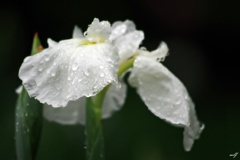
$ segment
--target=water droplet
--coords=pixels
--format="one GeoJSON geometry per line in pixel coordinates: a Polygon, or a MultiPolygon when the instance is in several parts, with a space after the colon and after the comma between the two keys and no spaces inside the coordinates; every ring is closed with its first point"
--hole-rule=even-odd
{"type": "Polygon", "coordinates": [[[86,71],[83,73],[87,76],[89,76],[91,74],[87,71],[86,71]]]}
{"type": "Polygon", "coordinates": [[[181,99],[177,100],[175,103],[176,105],[180,105],[182,103],[181,99]]]}
{"type": "Polygon", "coordinates": [[[71,84],[73,85],[75,82],[76,81],[72,81],[71,84]]]}
{"type": "Polygon", "coordinates": [[[40,72],[44,69],[41,68],[39,68],[38,71],[40,72]]]}
{"type": "Polygon", "coordinates": [[[55,77],[55,73],[51,73],[51,76],[54,77],[55,77]]]}
{"type": "Polygon", "coordinates": [[[100,77],[104,77],[104,73],[102,73],[101,72],[100,77]]]}
{"type": "Polygon", "coordinates": [[[44,57],[45,61],[49,61],[50,58],[47,56],[44,57]]]}
{"type": "Polygon", "coordinates": [[[56,62],[54,62],[53,65],[56,66],[56,62]]]}
{"type": "Polygon", "coordinates": [[[81,82],[82,80],[83,79],[78,79],[78,82],[81,82]]]}
{"type": "Polygon", "coordinates": [[[72,66],[72,70],[74,71],[77,70],[78,66],[78,63],[74,63],[72,66]]]}
{"type": "Polygon", "coordinates": [[[28,115],[28,113],[25,113],[26,118],[28,115]]]}
{"type": "Polygon", "coordinates": [[[70,81],[71,79],[72,78],[68,77],[67,80],[70,81]]]}
{"type": "Polygon", "coordinates": [[[101,66],[100,65],[100,69],[103,69],[105,67],[101,66]]]}

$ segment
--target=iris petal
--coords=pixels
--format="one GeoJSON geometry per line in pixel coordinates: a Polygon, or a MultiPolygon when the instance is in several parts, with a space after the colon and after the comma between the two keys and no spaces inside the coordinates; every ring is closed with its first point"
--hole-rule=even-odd
{"type": "MultiPolygon", "coordinates": [[[[71,101],[69,102],[67,107],[64,107],[54,108],[48,105],[44,105],[44,117],[50,121],[54,121],[61,124],[69,124],[69,125],[73,124],[77,124],[79,123],[84,125],[86,116],[85,117],[86,108],[85,110],[86,104],[86,99],[87,98],[83,97],[75,101],[71,101]]],[[[108,118],[116,111],[120,109],[123,105],[125,101],[126,95],[126,90],[127,88],[125,83],[121,81],[121,88],[119,88],[113,85],[111,85],[107,92],[105,97],[104,99],[102,111],[102,118],[108,118]]]]}
{"type": "Polygon", "coordinates": [[[129,78],[129,82],[135,87],[137,87],[137,90],[146,105],[151,112],[160,118],[164,119],[169,122],[173,124],[184,125],[184,126],[189,124],[188,105],[185,99],[189,96],[185,88],[181,82],[166,68],[163,65],[148,57],[142,56],[138,56],[135,61],[131,76],[129,78]]]}
{"type": "Polygon", "coordinates": [[[46,103],[55,107],[66,106],[69,101],[73,101],[84,96],[88,97],[96,95],[99,92],[107,85],[110,83],[118,84],[117,76],[118,64],[117,66],[118,59],[118,55],[115,49],[112,45],[105,43],[90,45],[81,45],[81,40],[77,39],[72,39],[63,41],[52,47],[47,48],[40,53],[33,56],[30,56],[25,59],[19,71],[19,76],[30,96],[34,97],[42,103],[46,103]]]}

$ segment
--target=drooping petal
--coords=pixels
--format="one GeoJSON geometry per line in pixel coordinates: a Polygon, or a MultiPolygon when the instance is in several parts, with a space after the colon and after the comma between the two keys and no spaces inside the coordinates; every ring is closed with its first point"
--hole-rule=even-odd
{"type": "Polygon", "coordinates": [[[117,83],[118,55],[115,49],[112,45],[105,43],[90,45],[81,45],[82,40],[76,39],[72,39],[59,42],[58,44],[53,47],[47,48],[40,53],[33,56],[30,56],[25,59],[20,69],[19,74],[20,79],[23,81],[23,84],[31,97],[34,97],[42,103],[46,103],[55,107],[66,106],[69,101],[74,101],[81,97],[85,96],[87,97],[96,95],[100,91],[107,85],[112,82],[115,84],[117,83]]]}
{"type": "Polygon", "coordinates": [[[198,121],[195,110],[195,107],[191,99],[189,99],[191,98],[187,99],[189,108],[190,125],[185,127],[184,130],[183,134],[184,136],[183,142],[184,148],[186,151],[190,151],[194,143],[194,140],[198,139],[200,135],[204,128],[204,124],[202,124],[198,121]]]}
{"type": "Polygon", "coordinates": [[[141,31],[134,31],[122,36],[121,36],[116,39],[115,38],[114,44],[118,49],[120,59],[120,63],[125,60],[132,56],[136,51],[139,47],[139,46],[144,38],[144,33],[141,31]]]}
{"type": "Polygon", "coordinates": [[[113,85],[111,85],[107,92],[105,97],[104,99],[102,111],[102,116],[103,118],[107,118],[111,116],[114,112],[119,110],[124,104],[126,97],[127,88],[126,84],[122,81],[119,82],[121,82],[121,86],[120,88],[113,85]]]}
{"type": "MultiPolygon", "coordinates": [[[[76,124],[80,124],[78,123],[85,125],[86,111],[86,99],[87,98],[83,97],[75,101],[70,101],[66,107],[53,108],[53,107],[48,105],[44,105],[44,116],[47,120],[56,122],[62,124],[69,124],[67,125],[76,124]]],[[[126,95],[126,90],[127,88],[125,83],[121,81],[121,88],[119,88],[113,85],[111,85],[107,92],[103,103],[102,114],[102,118],[108,118],[116,111],[120,109],[123,105],[125,101],[126,95]]]]}
{"type": "Polygon", "coordinates": [[[83,34],[82,30],[77,26],[74,26],[73,35],[72,33],[72,38],[83,38],[84,37],[83,34]]]}
{"type": "Polygon", "coordinates": [[[111,33],[111,26],[109,22],[107,21],[101,21],[100,23],[99,19],[95,18],[94,19],[93,21],[88,28],[86,34],[87,32],[86,38],[90,41],[94,42],[98,42],[107,41],[111,33]]]}
{"type": "Polygon", "coordinates": [[[135,61],[131,76],[129,78],[129,83],[135,87],[136,87],[139,94],[150,111],[158,117],[167,121],[173,124],[186,126],[189,125],[189,108],[188,104],[186,100],[189,96],[183,84],[166,68],[162,64],[157,62],[153,59],[143,56],[138,56],[135,61]]]}
{"type": "Polygon", "coordinates": [[[68,125],[77,124],[82,123],[80,124],[85,124],[85,108],[86,98],[84,97],[82,97],[75,101],[70,101],[67,106],[68,107],[63,107],[55,108],[46,104],[45,103],[43,112],[44,116],[47,120],[56,122],[61,124],[68,125]]]}

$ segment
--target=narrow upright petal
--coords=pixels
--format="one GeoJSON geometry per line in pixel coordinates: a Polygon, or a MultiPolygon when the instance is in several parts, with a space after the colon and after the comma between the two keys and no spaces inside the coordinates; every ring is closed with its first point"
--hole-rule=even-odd
{"type": "Polygon", "coordinates": [[[166,68],[160,63],[151,58],[144,56],[138,56],[135,61],[131,76],[129,77],[129,81],[132,86],[136,87],[139,94],[150,111],[158,117],[167,121],[173,124],[186,126],[189,125],[189,107],[187,103],[186,98],[188,98],[188,94],[183,84],[166,68]]]}
{"type": "Polygon", "coordinates": [[[112,26],[112,32],[109,39],[118,49],[120,60],[119,64],[120,63],[131,57],[137,50],[139,47],[139,46],[144,38],[144,33],[141,31],[136,30],[136,28],[133,22],[128,20],[127,20],[123,22],[121,22],[119,21],[114,23],[112,26]]]}
{"type": "Polygon", "coordinates": [[[118,49],[120,59],[120,63],[125,60],[129,58],[136,52],[139,47],[139,46],[144,38],[144,35],[142,31],[134,31],[122,36],[121,36],[114,41],[114,44],[118,49]]]}
{"type": "Polygon", "coordinates": [[[84,37],[83,34],[82,30],[77,26],[74,26],[74,28],[72,38],[83,38],[84,37]]]}
{"type": "Polygon", "coordinates": [[[31,97],[34,97],[42,103],[46,103],[55,107],[66,106],[69,101],[74,101],[81,97],[85,96],[87,97],[96,95],[99,92],[107,85],[110,83],[118,84],[117,76],[118,64],[117,66],[118,59],[118,55],[115,49],[112,45],[105,43],[90,45],[82,45],[82,39],[72,39],[68,40],[62,41],[54,46],[50,47],[35,55],[26,57],[20,69],[19,74],[20,79],[23,81],[23,84],[31,97]]]}
{"type": "Polygon", "coordinates": [[[50,38],[48,38],[47,41],[49,47],[53,47],[58,43],[50,38]]]}
{"type": "Polygon", "coordinates": [[[119,21],[118,21],[114,23],[113,22],[112,28],[112,32],[110,36],[110,39],[111,41],[114,40],[120,36],[121,36],[128,33],[135,31],[136,31],[136,29],[135,25],[132,21],[128,20],[127,20],[123,22],[119,21]]]}
{"type": "Polygon", "coordinates": [[[99,19],[95,18],[91,24],[88,28],[86,32],[86,37],[89,41],[96,42],[108,41],[111,31],[111,26],[109,22],[107,21],[101,21],[100,23],[99,19]]]}

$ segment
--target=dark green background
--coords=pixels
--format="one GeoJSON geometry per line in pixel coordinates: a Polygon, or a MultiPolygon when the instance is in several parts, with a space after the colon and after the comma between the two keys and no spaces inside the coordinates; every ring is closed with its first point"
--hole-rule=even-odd
{"type": "MultiPolygon", "coordinates": [[[[182,145],[182,128],[173,127],[150,113],[136,93],[133,88],[129,88],[126,103],[122,109],[111,118],[103,121],[106,146],[106,154],[107,160],[221,160],[233,159],[228,155],[240,151],[240,80],[239,76],[240,32],[240,3],[236,0],[187,0],[181,1],[171,0],[150,0],[132,1],[124,0],[120,1],[108,0],[83,0],[66,1],[61,0],[23,1],[0,1],[0,89],[1,93],[0,100],[0,160],[16,160],[14,141],[14,110],[17,96],[14,91],[21,83],[18,77],[18,70],[25,56],[30,54],[33,34],[37,31],[46,48],[46,38],[50,37],[57,41],[71,37],[73,26],[77,23],[84,31],[94,18],[112,21],[129,19],[134,21],[139,29],[145,31],[145,39],[143,43],[149,50],[155,49],[162,40],[166,41],[170,49],[170,54],[164,63],[174,74],[181,79],[188,89],[195,103],[199,119],[207,125],[201,137],[195,144],[191,152],[184,152],[182,145]]],[[[84,160],[85,155],[84,140],[84,127],[79,125],[71,126],[62,126],[45,120],[42,138],[37,160],[84,160]]],[[[234,159],[240,159],[239,155],[234,159]]]]}

